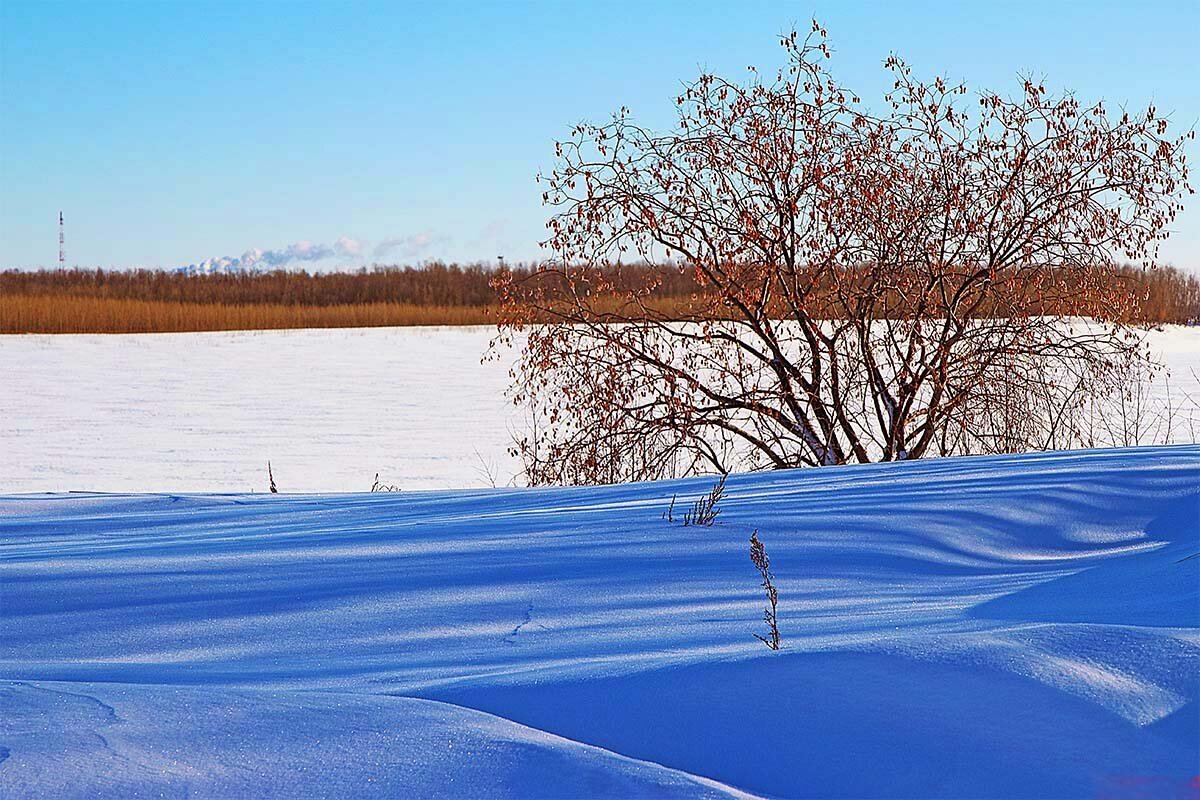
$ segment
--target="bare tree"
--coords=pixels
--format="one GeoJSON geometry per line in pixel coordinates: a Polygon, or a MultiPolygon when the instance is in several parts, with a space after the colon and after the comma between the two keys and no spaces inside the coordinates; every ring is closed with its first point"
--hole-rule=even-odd
{"type": "Polygon", "coordinates": [[[677,98],[678,127],[661,135],[640,127],[624,108],[603,125],[580,124],[558,148],[558,166],[546,179],[552,259],[532,274],[509,274],[495,281],[502,303],[499,341],[524,341],[513,393],[541,420],[536,432],[517,442],[532,483],[614,482],[730,469],[833,464],[1035,449],[1065,438],[1082,400],[1111,390],[1118,376],[1149,364],[1136,333],[1137,296],[1112,276],[1120,259],[1151,267],[1188,186],[1182,137],[1166,139],[1167,123],[1152,107],[1135,114],[1048,93],[1040,83],[1028,79],[1015,99],[935,80],[923,82],[895,55],[885,61],[895,80],[879,114],[861,110],[859,98],[827,73],[825,33],[815,22],[809,38],[782,37],[788,63],[769,81],[753,70],[744,84],[704,73],[677,98]],[[655,280],[616,280],[623,262],[665,260],[690,273],[701,290],[666,309],[654,302],[655,280]]]}

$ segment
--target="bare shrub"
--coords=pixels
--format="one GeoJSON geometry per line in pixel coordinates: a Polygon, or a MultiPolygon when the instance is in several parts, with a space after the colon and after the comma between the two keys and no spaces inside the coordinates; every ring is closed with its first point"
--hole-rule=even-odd
{"type": "Polygon", "coordinates": [[[400,492],[401,490],[398,485],[384,483],[380,481],[379,473],[377,472],[371,487],[370,492],[400,492]]]}
{"type": "MultiPolygon", "coordinates": [[[[726,479],[727,475],[721,475],[719,479],[708,493],[695,501],[691,508],[685,512],[683,519],[684,526],[698,526],[711,527],[714,523],[721,510],[719,504],[723,496],[726,479]]],[[[674,497],[672,503],[672,510],[674,503],[674,497]]]]}
{"type": "Polygon", "coordinates": [[[278,493],[278,491],[274,480],[270,462],[268,462],[269,485],[269,489],[270,493],[278,493]]]}
{"type": "Polygon", "coordinates": [[[825,34],[815,23],[810,38],[784,37],[787,63],[772,79],[753,74],[743,83],[704,73],[677,98],[678,125],[663,135],[642,128],[624,108],[607,124],[579,124],[558,148],[559,164],[547,178],[551,261],[532,274],[508,273],[495,282],[502,305],[498,343],[525,335],[513,393],[540,423],[516,444],[530,483],[612,483],[744,468],[778,468],[1038,449],[1071,440],[1073,410],[1150,368],[1137,329],[1139,294],[1114,265],[1123,260],[1154,269],[1159,245],[1188,191],[1184,138],[1166,139],[1167,123],[1154,108],[1110,115],[1103,103],[1049,95],[1039,81],[1026,80],[1015,100],[988,91],[969,99],[965,86],[915,79],[900,58],[886,60],[895,82],[881,114],[871,114],[827,73],[825,34]],[[653,305],[656,278],[621,279],[624,260],[658,261],[667,258],[700,287],[667,315],[653,305]]]}
{"type": "Polygon", "coordinates": [[[485,458],[478,448],[474,447],[472,449],[478,463],[476,470],[476,474],[480,477],[493,489],[497,488],[499,484],[499,470],[495,462],[485,458]]]}
{"type": "Polygon", "coordinates": [[[762,579],[761,585],[766,594],[769,605],[764,609],[763,619],[768,627],[769,632],[767,638],[755,632],[754,636],[773,650],[779,650],[780,644],[780,635],[777,623],[777,604],[778,594],[773,582],[773,575],[770,570],[770,562],[764,546],[757,536],[757,529],[750,536],[750,559],[758,570],[762,579]]]}

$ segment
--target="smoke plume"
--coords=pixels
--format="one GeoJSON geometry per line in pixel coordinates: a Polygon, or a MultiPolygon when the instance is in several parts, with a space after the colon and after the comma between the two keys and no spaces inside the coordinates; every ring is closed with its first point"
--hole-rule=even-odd
{"type": "Polygon", "coordinates": [[[240,256],[214,257],[178,268],[182,272],[193,274],[269,271],[300,263],[318,262],[333,258],[359,259],[362,253],[362,244],[354,239],[342,235],[331,245],[300,241],[281,249],[264,250],[252,247],[240,256]]]}

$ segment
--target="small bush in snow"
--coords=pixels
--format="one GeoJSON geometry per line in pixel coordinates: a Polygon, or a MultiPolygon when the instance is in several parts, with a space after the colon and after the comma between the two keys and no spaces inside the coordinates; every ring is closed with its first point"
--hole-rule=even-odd
{"type": "Polygon", "coordinates": [[[757,633],[753,635],[773,650],[779,650],[780,644],[780,635],[777,623],[777,591],[773,583],[773,576],[770,570],[769,558],[762,543],[757,537],[757,529],[750,536],[750,558],[762,577],[761,585],[766,593],[769,605],[764,611],[763,618],[769,629],[769,635],[765,637],[757,633]]]}
{"type": "Polygon", "coordinates": [[[274,480],[270,462],[268,462],[269,485],[269,489],[270,493],[278,493],[278,491],[274,480]]]}
{"type": "MultiPolygon", "coordinates": [[[[723,474],[707,495],[703,496],[695,502],[690,510],[685,513],[683,520],[685,526],[691,525],[696,526],[711,526],[720,512],[719,503],[723,495],[726,477],[723,474]]],[[[671,510],[673,510],[674,500],[673,497],[671,510]]]]}
{"type": "Polygon", "coordinates": [[[401,490],[398,485],[388,484],[382,483],[379,478],[379,473],[377,472],[370,490],[372,493],[377,492],[400,492],[401,490]]]}

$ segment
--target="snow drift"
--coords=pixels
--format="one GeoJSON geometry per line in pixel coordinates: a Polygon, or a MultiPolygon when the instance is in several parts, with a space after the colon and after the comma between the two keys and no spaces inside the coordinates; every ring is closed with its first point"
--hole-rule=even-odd
{"type": "Polygon", "coordinates": [[[1200,446],[929,461],[730,476],[715,526],[684,527],[661,518],[673,494],[682,504],[708,491],[710,479],[593,488],[340,495],[20,495],[0,497],[0,790],[2,796],[561,796],[1050,797],[1195,796],[1200,742],[1200,446]],[[770,554],[779,592],[783,650],[774,654],[756,640],[764,598],[746,548],[755,528],[770,554]]]}

